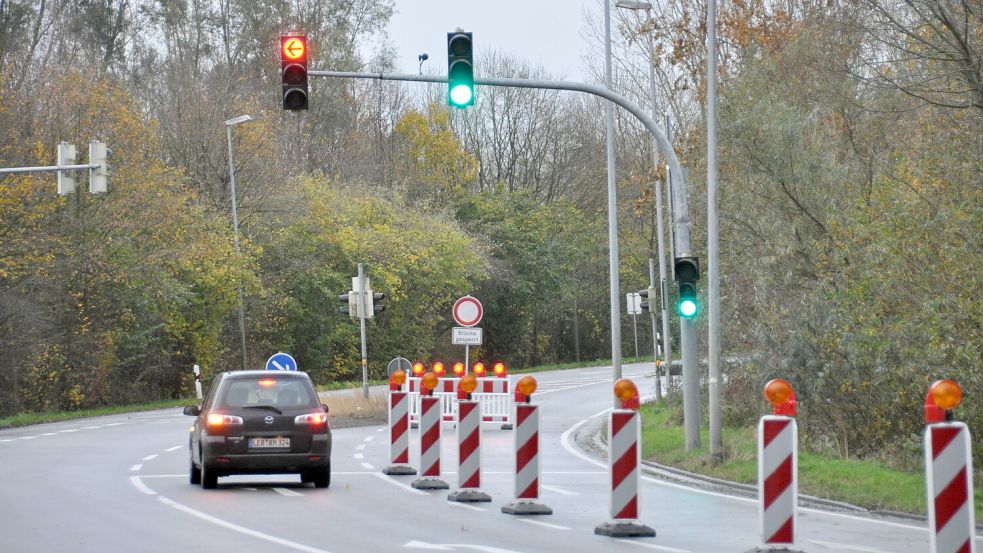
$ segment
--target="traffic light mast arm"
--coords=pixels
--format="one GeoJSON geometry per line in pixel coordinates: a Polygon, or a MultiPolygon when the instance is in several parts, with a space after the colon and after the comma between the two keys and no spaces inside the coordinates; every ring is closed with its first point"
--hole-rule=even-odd
{"type": "MultiPolygon", "coordinates": [[[[531,79],[499,78],[477,78],[474,79],[474,85],[524,88],[563,90],[587,93],[607,99],[627,110],[639,120],[654,136],[667,162],[674,187],[682,191],[687,190],[686,179],[678,159],[665,133],[648,114],[625,97],[602,86],[585,83],[531,79]]],[[[448,76],[443,76],[358,72],[326,71],[311,70],[307,74],[318,77],[352,78],[437,83],[448,83],[448,76]]],[[[675,219],[676,223],[676,238],[681,253],[688,253],[690,241],[690,218],[686,209],[678,209],[675,219]]]]}
{"type": "Polygon", "coordinates": [[[41,172],[53,172],[61,170],[73,170],[96,169],[101,168],[102,164],[75,164],[71,165],[64,165],[24,167],[8,168],[0,168],[0,174],[20,173],[41,172]]]}

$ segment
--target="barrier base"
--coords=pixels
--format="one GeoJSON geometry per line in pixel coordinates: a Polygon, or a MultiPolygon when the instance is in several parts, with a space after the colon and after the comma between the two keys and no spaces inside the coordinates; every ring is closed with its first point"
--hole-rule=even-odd
{"type": "Polygon", "coordinates": [[[552,508],[532,501],[517,500],[501,507],[501,511],[506,514],[521,515],[549,515],[553,514],[552,508]]]}
{"type": "Polygon", "coordinates": [[[441,479],[434,477],[426,477],[415,480],[411,485],[415,489],[428,490],[449,489],[449,484],[441,479]]]}
{"type": "Polygon", "coordinates": [[[417,473],[416,469],[410,466],[406,465],[394,465],[384,468],[382,471],[383,474],[390,475],[416,475],[417,473]]]}
{"type": "Polygon", "coordinates": [[[777,546],[775,547],[757,547],[749,550],[744,553],[804,553],[799,550],[792,550],[785,546],[777,546]]]}
{"type": "Polygon", "coordinates": [[[479,490],[469,489],[465,489],[463,490],[458,490],[449,494],[447,498],[449,501],[462,502],[491,502],[491,496],[479,490]]]}
{"type": "Polygon", "coordinates": [[[610,522],[599,525],[595,528],[595,534],[605,536],[618,538],[627,537],[656,537],[656,531],[652,528],[641,524],[630,522],[610,522]]]}
{"type": "Polygon", "coordinates": [[[513,429],[513,425],[509,423],[504,423],[506,424],[502,424],[501,429],[504,430],[511,430],[513,429]]]}

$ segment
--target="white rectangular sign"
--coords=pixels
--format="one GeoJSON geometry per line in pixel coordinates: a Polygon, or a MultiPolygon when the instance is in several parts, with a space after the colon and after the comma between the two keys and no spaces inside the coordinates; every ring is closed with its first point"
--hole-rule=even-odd
{"type": "Polygon", "coordinates": [[[482,345],[482,329],[478,327],[453,327],[452,331],[452,343],[456,345],[482,345]]]}
{"type": "Polygon", "coordinates": [[[627,293],[626,296],[627,314],[632,315],[636,315],[641,314],[641,298],[640,294],[634,293],[627,293]]]}

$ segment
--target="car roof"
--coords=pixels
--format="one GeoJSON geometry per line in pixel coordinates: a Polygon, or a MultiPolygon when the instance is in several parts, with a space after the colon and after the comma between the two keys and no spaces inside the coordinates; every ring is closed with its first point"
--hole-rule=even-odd
{"type": "Polygon", "coordinates": [[[223,379],[227,378],[236,379],[245,379],[261,377],[292,378],[297,378],[310,379],[306,372],[298,371],[277,371],[255,370],[246,370],[244,371],[232,371],[224,372],[220,375],[223,379]]]}

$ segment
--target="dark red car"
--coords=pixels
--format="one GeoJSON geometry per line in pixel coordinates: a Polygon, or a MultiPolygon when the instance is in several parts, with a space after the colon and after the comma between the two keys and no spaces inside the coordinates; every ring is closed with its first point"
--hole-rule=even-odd
{"type": "Polygon", "coordinates": [[[316,488],[327,488],[330,484],[331,433],[328,424],[328,407],[321,403],[307,373],[292,371],[237,371],[221,373],[214,378],[202,405],[185,407],[184,414],[197,417],[190,436],[190,482],[207,489],[216,488],[219,477],[237,474],[266,474],[299,473],[303,483],[313,483],[316,488]]]}

